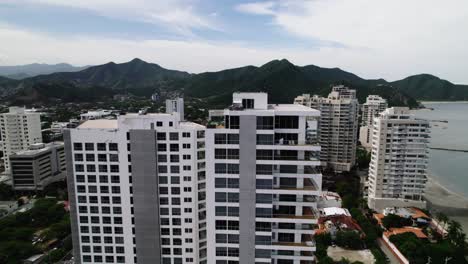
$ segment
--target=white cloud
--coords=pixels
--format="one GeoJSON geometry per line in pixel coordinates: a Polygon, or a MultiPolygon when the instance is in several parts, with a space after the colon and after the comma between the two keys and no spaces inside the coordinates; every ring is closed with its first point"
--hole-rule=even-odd
{"type": "Polygon", "coordinates": [[[101,16],[109,17],[131,21],[136,21],[154,24],[158,25],[162,25],[184,35],[192,35],[193,29],[199,29],[220,30],[212,18],[199,13],[196,7],[194,0],[3,0],[9,3],[19,6],[27,4],[32,5],[41,5],[58,6],[70,8],[75,8],[89,11],[101,16]]]}
{"type": "Polygon", "coordinates": [[[236,9],[241,12],[259,15],[272,15],[276,13],[273,9],[276,5],[276,3],[271,1],[267,1],[265,2],[256,2],[240,4],[236,6],[236,9]]]}
{"type": "Polygon", "coordinates": [[[355,62],[346,61],[345,64],[362,69],[370,75],[375,75],[375,69],[388,69],[388,73],[382,72],[381,76],[401,76],[399,72],[404,71],[408,74],[423,72],[427,72],[446,76],[452,80],[468,82],[468,77],[465,72],[468,65],[468,50],[465,45],[468,41],[468,35],[465,31],[468,27],[468,0],[449,0],[445,1],[433,0],[285,0],[273,2],[255,2],[244,4],[244,8],[235,8],[244,12],[261,15],[270,15],[274,25],[293,35],[312,40],[320,40],[324,43],[341,43],[349,50],[345,53],[357,58],[355,62]],[[266,11],[262,11],[262,5],[266,11]]]}

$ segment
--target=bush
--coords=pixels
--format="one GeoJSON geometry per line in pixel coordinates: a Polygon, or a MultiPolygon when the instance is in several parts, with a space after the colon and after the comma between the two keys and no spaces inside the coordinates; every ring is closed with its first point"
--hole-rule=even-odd
{"type": "Polygon", "coordinates": [[[357,232],[353,231],[338,231],[336,235],[336,237],[335,241],[337,245],[344,248],[353,249],[362,249],[362,241],[359,234],[357,232]]]}
{"type": "Polygon", "coordinates": [[[413,223],[411,219],[409,218],[404,218],[394,214],[389,214],[382,219],[382,223],[386,229],[395,228],[400,228],[406,226],[412,226],[413,223]]]}

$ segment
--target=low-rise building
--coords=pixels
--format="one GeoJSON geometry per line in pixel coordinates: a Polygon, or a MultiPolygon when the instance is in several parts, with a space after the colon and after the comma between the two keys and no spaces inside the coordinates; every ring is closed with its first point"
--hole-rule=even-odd
{"type": "Polygon", "coordinates": [[[64,179],[66,168],[64,145],[62,142],[53,142],[47,144],[41,143],[32,145],[28,150],[17,152],[10,156],[11,170],[13,187],[15,190],[32,191],[42,190],[49,183],[59,180],[64,179]]]}

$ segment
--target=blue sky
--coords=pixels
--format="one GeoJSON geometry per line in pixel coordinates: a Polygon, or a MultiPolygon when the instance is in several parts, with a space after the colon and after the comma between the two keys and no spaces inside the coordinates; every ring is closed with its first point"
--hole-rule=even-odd
{"type": "Polygon", "coordinates": [[[393,80],[419,73],[430,73],[457,83],[468,83],[468,50],[465,46],[468,41],[468,2],[463,0],[408,0],[273,0],[269,1],[229,0],[55,0],[1,0],[0,7],[0,65],[13,65],[37,62],[44,63],[66,62],[77,65],[103,64],[109,61],[124,62],[136,57],[171,68],[193,72],[213,71],[247,65],[261,65],[273,59],[285,58],[298,65],[314,64],[325,67],[339,67],[367,78],[383,78],[393,80]]]}

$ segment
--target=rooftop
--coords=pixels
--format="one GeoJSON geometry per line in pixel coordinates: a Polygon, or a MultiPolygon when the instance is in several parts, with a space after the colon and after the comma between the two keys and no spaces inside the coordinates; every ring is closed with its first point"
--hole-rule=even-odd
{"type": "Polygon", "coordinates": [[[116,120],[96,119],[98,120],[89,120],[77,127],[80,129],[97,129],[101,128],[104,129],[117,129],[118,127],[118,121],[116,120]]]}
{"type": "Polygon", "coordinates": [[[384,232],[384,235],[388,238],[393,235],[396,235],[410,232],[414,234],[420,239],[426,239],[428,238],[426,234],[424,234],[422,230],[420,228],[410,227],[405,227],[401,228],[392,228],[388,231],[384,232]]]}
{"type": "Polygon", "coordinates": [[[47,144],[41,143],[35,144],[30,147],[30,149],[26,150],[19,151],[12,155],[11,154],[11,158],[13,158],[17,156],[32,156],[48,151],[53,148],[59,147],[63,147],[65,143],[61,142],[52,142],[47,144]]]}

